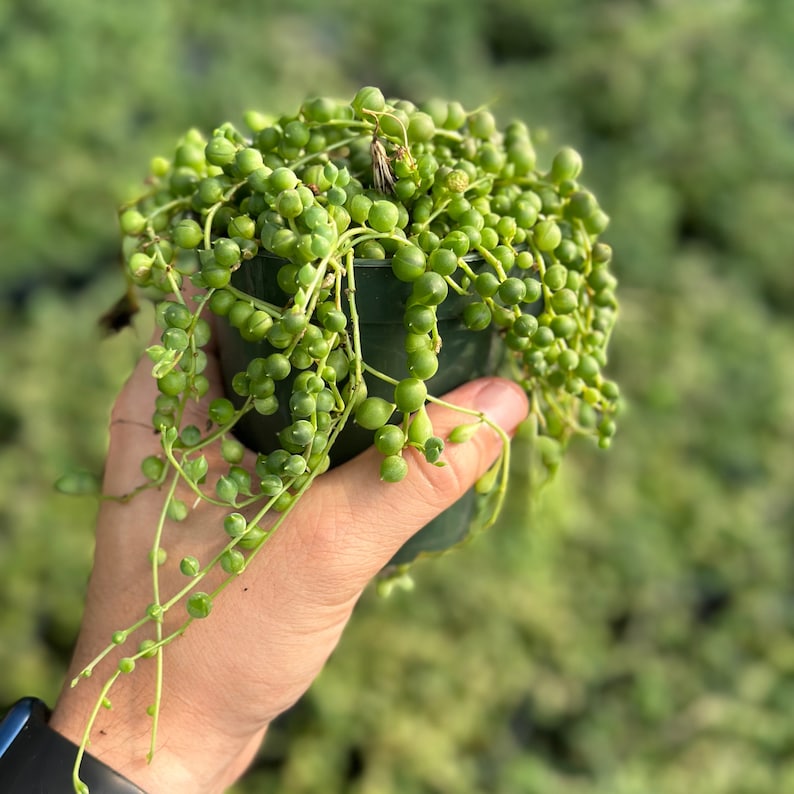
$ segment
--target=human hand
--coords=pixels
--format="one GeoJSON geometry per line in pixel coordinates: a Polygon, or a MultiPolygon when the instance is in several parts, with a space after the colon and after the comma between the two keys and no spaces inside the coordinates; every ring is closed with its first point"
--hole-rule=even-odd
{"type": "MultiPolygon", "coordinates": [[[[483,426],[469,443],[447,446],[445,467],[430,466],[417,454],[406,479],[396,484],[382,483],[378,476],[378,454],[372,449],[319,477],[243,576],[233,582],[215,602],[210,619],[196,622],[164,651],[164,685],[156,754],[151,765],[145,761],[151,721],[145,710],[153,702],[156,670],[153,660],[141,660],[133,674],[120,677],[110,694],[113,710],[102,711],[92,733],[89,751],[148,792],[222,792],[244,772],[258,749],[269,723],[294,703],[312,683],[336,645],[355,604],[367,584],[410,537],[463,494],[498,456],[501,442],[496,433],[483,426]]],[[[70,679],[107,644],[113,632],[135,622],[152,599],[149,528],[156,524],[165,494],[148,489],[129,502],[103,501],[98,520],[95,562],[70,679]]],[[[104,484],[105,494],[122,495],[140,485],[140,460],[161,450],[148,419],[157,388],[144,358],[116,401],[111,420],[111,439],[104,484]]],[[[159,573],[164,597],[185,585],[178,561],[187,554],[209,559],[228,541],[218,530],[227,511],[202,502],[183,523],[170,525],[163,543],[169,558],[159,573]]],[[[528,412],[523,390],[508,381],[491,377],[466,384],[445,397],[453,404],[482,411],[510,434],[528,412]]],[[[64,687],[50,725],[78,744],[104,678],[99,672],[74,688],[64,687]]],[[[458,413],[433,405],[429,410],[436,433],[442,437],[461,421],[458,413]]],[[[217,362],[211,358],[207,371],[213,386],[207,400],[220,394],[217,362]]],[[[210,477],[227,469],[218,451],[209,450],[210,477]]],[[[195,405],[194,423],[206,415],[195,405]]],[[[113,666],[123,652],[105,661],[113,666]]]]}

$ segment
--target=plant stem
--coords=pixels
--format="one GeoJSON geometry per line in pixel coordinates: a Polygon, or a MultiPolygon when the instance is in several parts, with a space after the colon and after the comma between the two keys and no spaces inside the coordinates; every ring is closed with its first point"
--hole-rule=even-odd
{"type": "Polygon", "coordinates": [[[95,704],[89,717],[82,735],[73,767],[72,776],[73,785],[76,792],[88,792],[88,788],[84,782],[79,778],[79,770],[90,739],[90,734],[99,712],[109,692],[121,673],[119,670],[116,670],[105,683],[95,704]]]}

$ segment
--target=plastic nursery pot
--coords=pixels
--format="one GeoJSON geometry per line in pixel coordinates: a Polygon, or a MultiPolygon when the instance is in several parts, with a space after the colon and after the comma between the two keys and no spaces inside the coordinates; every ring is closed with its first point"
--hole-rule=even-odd
{"type": "MultiPolygon", "coordinates": [[[[408,376],[404,346],[405,332],[403,317],[412,286],[394,278],[389,260],[355,259],[356,306],[358,311],[363,358],[370,366],[398,380],[408,376]]],[[[492,330],[474,332],[466,328],[461,319],[463,309],[473,298],[451,294],[437,310],[438,327],[443,343],[438,355],[438,372],[426,382],[430,393],[438,397],[468,381],[494,373],[500,364],[500,347],[492,330]]],[[[421,554],[440,552],[459,544],[469,533],[475,509],[475,493],[470,491],[410,539],[391,560],[392,565],[408,564],[421,554]]],[[[264,416],[252,411],[242,417],[235,429],[236,436],[250,448],[266,454],[278,447],[277,432],[291,422],[288,403],[294,378],[299,372],[294,369],[290,376],[276,385],[279,408],[275,414],[264,416]]],[[[239,407],[244,399],[234,393],[230,383],[235,373],[244,370],[253,358],[266,356],[277,351],[267,341],[251,342],[243,340],[238,331],[220,318],[217,333],[223,379],[228,397],[239,407]]],[[[285,260],[265,254],[256,256],[233,274],[233,285],[248,294],[279,306],[287,306],[290,299],[277,284],[277,272],[285,260]]],[[[351,419],[341,433],[330,452],[331,466],[339,465],[367,449],[373,442],[373,433],[356,425],[351,419]]],[[[366,375],[367,396],[377,396],[392,401],[393,387],[377,378],[366,375]]],[[[476,269],[477,259],[471,265],[476,269]]]]}

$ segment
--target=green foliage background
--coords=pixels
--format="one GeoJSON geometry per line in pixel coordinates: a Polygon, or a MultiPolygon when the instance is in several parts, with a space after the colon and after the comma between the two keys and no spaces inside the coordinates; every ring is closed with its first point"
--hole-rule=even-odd
{"type": "MultiPolygon", "coordinates": [[[[101,342],[94,323],[120,290],[114,208],[141,179],[151,154],[166,153],[184,128],[240,119],[245,108],[290,111],[309,93],[350,95],[363,83],[415,100],[438,94],[473,106],[488,102],[503,121],[518,115],[546,134],[544,158],[563,142],[577,146],[586,158],[585,180],[610,214],[623,312],[609,367],[628,397],[619,435],[609,454],[578,446],[539,503],[528,505],[519,486],[499,527],[463,550],[416,568],[416,591],[383,601],[368,593],[330,666],[306,699],[275,728],[256,765],[235,792],[339,793],[762,794],[794,790],[794,487],[794,325],[794,6],[787,0],[524,0],[363,2],[267,1],[93,3],[86,0],[31,0],[0,5],[0,97],[0,248],[0,702],[31,693],[54,700],[78,624],[91,553],[93,505],[54,494],[51,484],[66,468],[102,469],[108,406],[144,343],[141,331],[101,342]]],[[[515,477],[526,477],[519,444],[515,477]]]]}

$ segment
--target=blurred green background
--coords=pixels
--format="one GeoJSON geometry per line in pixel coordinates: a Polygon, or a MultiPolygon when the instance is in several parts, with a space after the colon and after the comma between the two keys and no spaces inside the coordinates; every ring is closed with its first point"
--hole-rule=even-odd
{"type": "MultiPolygon", "coordinates": [[[[517,115],[546,136],[543,158],[564,142],[578,147],[585,159],[584,179],[614,219],[606,238],[614,245],[622,313],[609,370],[622,385],[629,405],[610,453],[578,445],[538,504],[515,494],[499,527],[463,550],[415,568],[416,591],[383,600],[368,593],[329,667],[309,695],[280,722],[237,793],[458,794],[768,794],[794,790],[794,323],[794,5],[788,0],[430,0],[317,2],[139,0],[135,3],[31,0],[0,4],[0,250],[0,703],[33,692],[53,702],[77,628],[91,555],[94,505],[55,494],[51,485],[66,468],[102,469],[109,404],[144,343],[132,331],[102,342],[95,323],[121,291],[114,207],[139,185],[151,155],[168,153],[183,129],[240,119],[245,108],[290,112],[310,93],[350,96],[363,83],[415,101],[435,95],[490,106],[503,122],[517,115]]],[[[515,476],[523,476],[520,446],[515,476]]]]}

